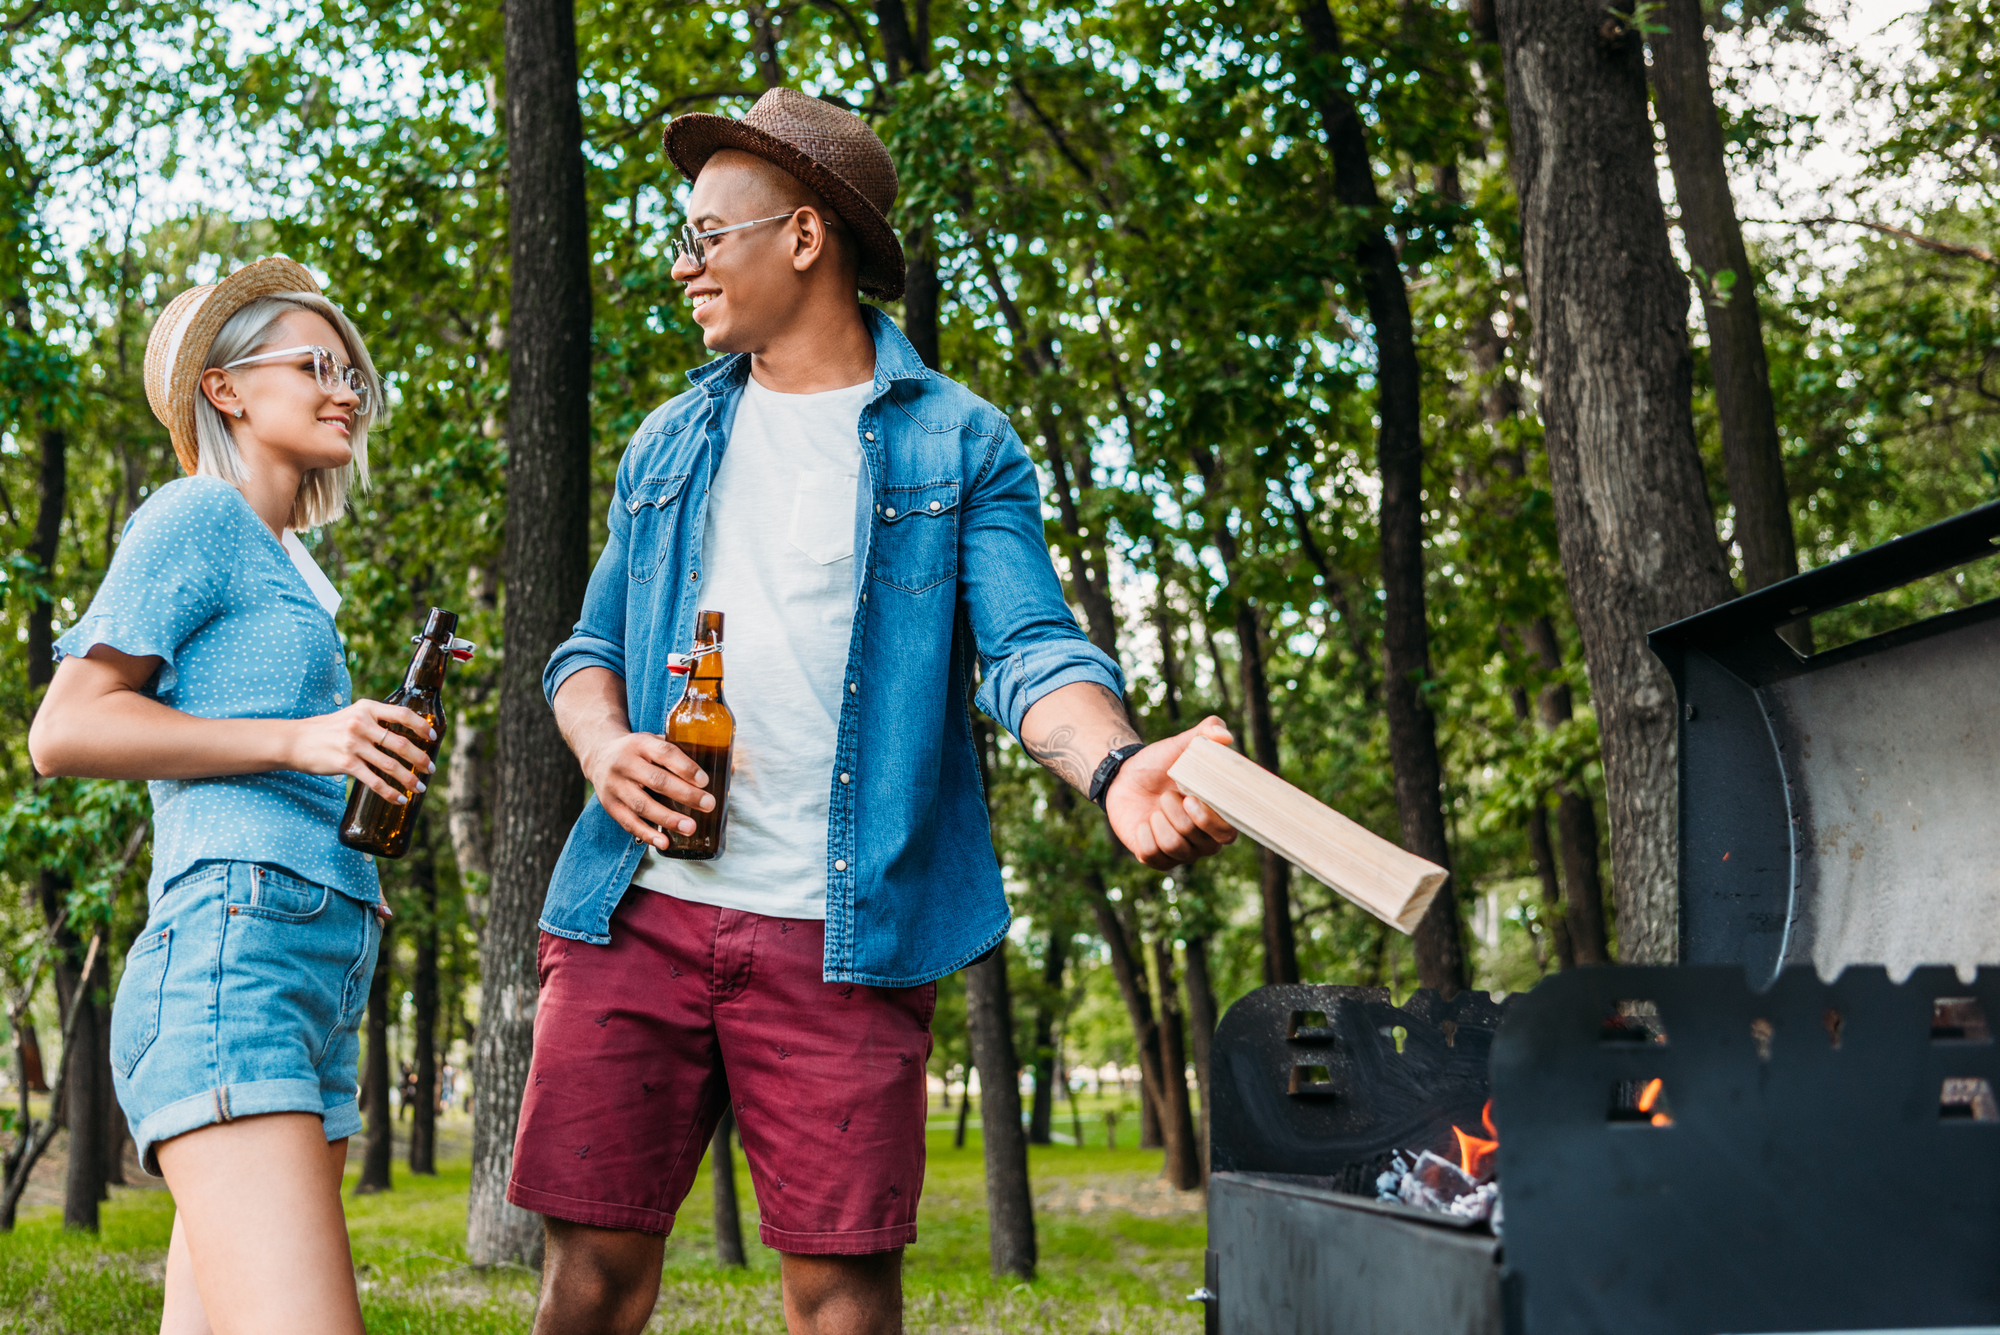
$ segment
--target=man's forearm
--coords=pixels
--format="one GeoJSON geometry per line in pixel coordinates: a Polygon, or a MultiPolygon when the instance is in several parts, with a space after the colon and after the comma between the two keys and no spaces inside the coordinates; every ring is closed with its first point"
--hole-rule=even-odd
{"type": "Polygon", "coordinates": [[[553,699],[553,709],[561,734],[587,775],[591,772],[591,754],[631,733],[624,680],[607,668],[587,666],[566,678],[553,699]]]}
{"type": "Polygon", "coordinates": [[[1143,740],[1134,729],[1121,699],[1100,684],[1080,681],[1061,687],[1040,699],[1024,714],[1019,737],[1030,756],[1081,792],[1087,792],[1098,766],[1111,751],[1143,740]]]}

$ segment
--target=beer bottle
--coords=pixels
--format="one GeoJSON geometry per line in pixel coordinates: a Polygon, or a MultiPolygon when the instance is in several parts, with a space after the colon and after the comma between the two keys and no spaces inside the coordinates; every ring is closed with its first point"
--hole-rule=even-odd
{"type": "Polygon", "coordinates": [[[704,610],[698,613],[695,646],[692,654],[669,656],[669,673],[687,679],[684,694],[667,718],[662,736],[694,761],[708,777],[705,791],[716,800],[711,811],[691,810],[661,797],[666,806],[691,816],[697,827],[692,835],[682,835],[677,828],[666,827],[669,845],[661,856],[689,860],[712,860],[722,855],[734,733],[734,717],[723,699],[722,633],[724,613],[704,610]]]}
{"type": "MultiPolygon", "coordinates": [[[[475,646],[454,636],[458,616],[448,611],[432,607],[422,634],[413,638],[416,649],[401,687],[385,698],[386,703],[405,706],[425,719],[436,739],[415,736],[394,724],[386,725],[412,738],[434,762],[446,727],[440,693],[449,662],[470,660],[475,646]]],[[[342,845],[382,857],[399,858],[407,851],[424,794],[420,791],[406,793],[407,803],[397,804],[384,799],[366,785],[355,782],[337,835],[342,845]]]]}

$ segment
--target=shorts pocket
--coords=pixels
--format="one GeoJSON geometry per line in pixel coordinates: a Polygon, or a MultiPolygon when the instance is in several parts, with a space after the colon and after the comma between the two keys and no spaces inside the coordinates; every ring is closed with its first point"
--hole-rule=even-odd
{"type": "Polygon", "coordinates": [[[362,909],[358,937],[349,938],[357,948],[342,980],[338,1005],[333,1022],[313,1052],[315,1067],[323,1064],[343,1034],[358,1030],[366,1007],[376,968],[380,944],[380,922],[375,913],[364,905],[362,909]]]}
{"type": "Polygon", "coordinates": [[[852,558],[855,523],[855,501],[859,476],[831,472],[802,472],[797,479],[789,539],[794,547],[818,564],[829,564],[852,558]]]}
{"type": "Polygon", "coordinates": [[[130,949],[113,1008],[111,1035],[113,1062],[119,1073],[128,1079],[159,1033],[165,976],[171,950],[171,927],[143,935],[130,949]]]}
{"type": "Polygon", "coordinates": [[[258,865],[250,869],[247,898],[239,903],[235,895],[231,896],[231,912],[241,912],[268,920],[291,923],[309,923],[324,914],[335,892],[328,887],[306,881],[270,867],[258,865]]]}
{"type": "Polygon", "coordinates": [[[957,573],[959,483],[940,482],[918,486],[883,487],[877,498],[872,566],[874,579],[907,592],[923,592],[952,578],[957,573]]]}

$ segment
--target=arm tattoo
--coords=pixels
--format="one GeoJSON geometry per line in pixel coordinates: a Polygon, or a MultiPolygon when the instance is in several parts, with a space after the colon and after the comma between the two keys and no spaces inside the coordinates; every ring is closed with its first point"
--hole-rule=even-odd
{"type": "Polygon", "coordinates": [[[1058,724],[1043,737],[1035,739],[1023,738],[1023,745],[1031,757],[1078,790],[1087,792],[1097,765],[1108,752],[1142,740],[1130,724],[1123,701],[1105,687],[1097,686],[1098,695],[1115,718],[1101,752],[1093,754],[1090,746],[1079,737],[1079,727],[1069,723],[1058,724]]]}
{"type": "Polygon", "coordinates": [[[1024,745],[1032,757],[1075,788],[1086,789],[1095,763],[1086,759],[1077,740],[1077,728],[1064,723],[1054,728],[1043,738],[1033,741],[1023,739],[1024,745]]]}

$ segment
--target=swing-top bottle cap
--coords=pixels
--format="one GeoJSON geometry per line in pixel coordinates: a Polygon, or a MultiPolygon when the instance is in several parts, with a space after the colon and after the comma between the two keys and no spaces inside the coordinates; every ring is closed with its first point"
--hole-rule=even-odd
{"type": "Polygon", "coordinates": [[[453,661],[461,663],[472,661],[477,647],[473,642],[456,637],[455,632],[458,620],[457,613],[434,607],[429,610],[424,629],[420,636],[413,638],[413,643],[427,640],[437,644],[449,653],[453,661]]]}
{"type": "Polygon", "coordinates": [[[677,653],[670,653],[667,657],[667,667],[670,674],[678,676],[688,674],[691,666],[691,657],[685,654],[677,653]]]}

